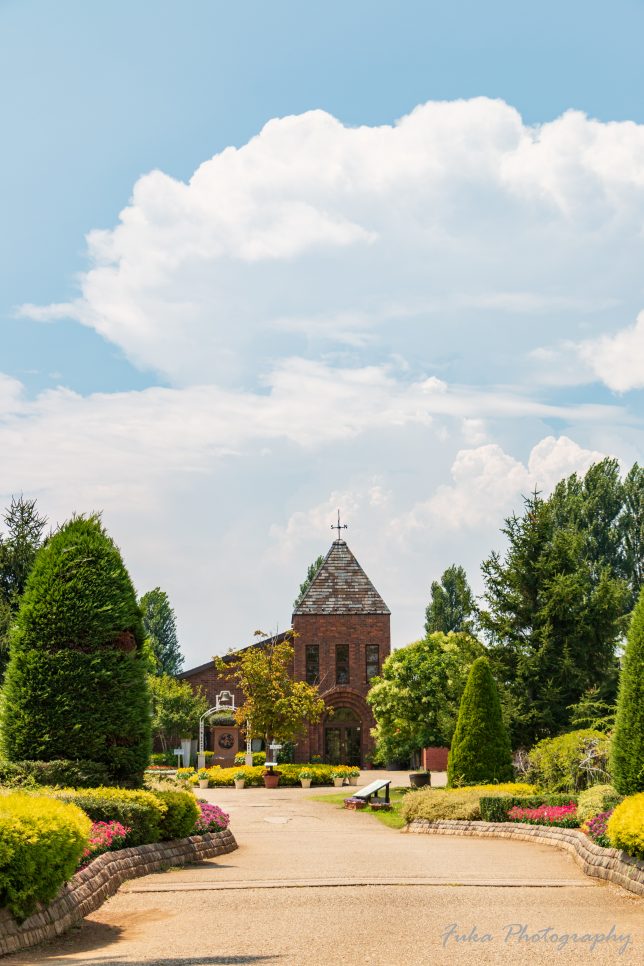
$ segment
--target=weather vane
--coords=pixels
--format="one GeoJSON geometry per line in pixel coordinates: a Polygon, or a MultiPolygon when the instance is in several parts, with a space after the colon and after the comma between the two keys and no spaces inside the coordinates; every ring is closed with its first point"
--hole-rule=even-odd
{"type": "Polygon", "coordinates": [[[340,533],[342,529],[348,529],[348,524],[340,524],[340,511],[338,508],[337,524],[332,524],[330,528],[338,531],[337,541],[341,540],[340,539],[340,533]]]}

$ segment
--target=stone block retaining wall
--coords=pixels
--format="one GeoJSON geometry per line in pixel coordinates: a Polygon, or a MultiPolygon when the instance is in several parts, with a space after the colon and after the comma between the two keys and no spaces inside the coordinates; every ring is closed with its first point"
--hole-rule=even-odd
{"type": "Polygon", "coordinates": [[[115,893],[124,881],[160,871],[170,866],[179,866],[211,858],[236,850],[237,844],[231,830],[226,830],[178,840],[144,845],[106,853],[98,857],[63,886],[57,897],[47,906],[42,906],[22,924],[18,924],[6,908],[0,910],[0,956],[15,952],[60,935],[91,912],[95,911],[104,901],[115,893]]]}
{"type": "Polygon", "coordinates": [[[546,843],[570,852],[577,863],[587,875],[606,879],[637,895],[644,896],[644,863],[637,860],[616,849],[599,847],[582,832],[577,829],[549,827],[519,823],[498,823],[479,821],[462,821],[454,820],[430,821],[417,818],[404,831],[412,833],[504,838],[546,843]]]}

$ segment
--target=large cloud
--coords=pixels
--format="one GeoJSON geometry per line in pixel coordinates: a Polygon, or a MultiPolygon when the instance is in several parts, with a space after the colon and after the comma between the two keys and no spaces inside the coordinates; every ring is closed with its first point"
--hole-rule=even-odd
{"type": "Polygon", "coordinates": [[[588,315],[601,320],[603,310],[624,304],[631,318],[644,247],[644,127],[631,123],[600,123],[574,111],[540,127],[526,127],[515,110],[501,101],[479,98],[469,101],[424,104],[392,126],[348,128],[321,110],[271,121],[245,147],[228,148],[200,166],[186,185],[156,170],[139,179],[115,229],[90,232],[88,239],[90,268],[81,278],[81,295],[71,304],[23,307],[22,312],[44,320],[69,315],[102,333],[139,365],[159,370],[176,383],[247,381],[285,352],[311,356],[321,344],[363,346],[376,339],[374,351],[401,352],[401,330],[411,351],[434,359],[466,342],[477,355],[482,345],[466,335],[478,321],[496,315],[495,329],[486,331],[485,346],[502,348],[489,359],[492,369],[507,357],[507,325],[512,325],[517,349],[543,344],[544,329],[560,334],[563,319],[575,326],[588,315]],[[540,332],[519,322],[528,316],[540,318],[540,332]]]}
{"type": "Polygon", "coordinates": [[[644,311],[638,315],[635,325],[623,329],[612,335],[606,335],[594,340],[585,341],[577,347],[579,354],[596,376],[610,388],[618,392],[644,388],[644,311]]]}

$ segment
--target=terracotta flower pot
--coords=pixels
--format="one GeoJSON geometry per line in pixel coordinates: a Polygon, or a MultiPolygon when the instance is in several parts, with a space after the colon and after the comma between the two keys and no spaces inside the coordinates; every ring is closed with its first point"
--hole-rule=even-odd
{"type": "Polygon", "coordinates": [[[271,775],[267,774],[263,776],[265,788],[273,789],[278,787],[279,783],[280,776],[275,774],[271,775]]]}

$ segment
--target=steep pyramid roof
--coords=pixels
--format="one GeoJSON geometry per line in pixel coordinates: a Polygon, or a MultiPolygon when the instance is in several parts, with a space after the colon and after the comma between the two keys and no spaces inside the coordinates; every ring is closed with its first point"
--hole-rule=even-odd
{"type": "Polygon", "coordinates": [[[389,609],[346,544],[345,540],[336,540],[332,545],[323,563],[317,572],[304,596],[294,611],[294,615],[315,614],[390,614],[389,609]]]}

